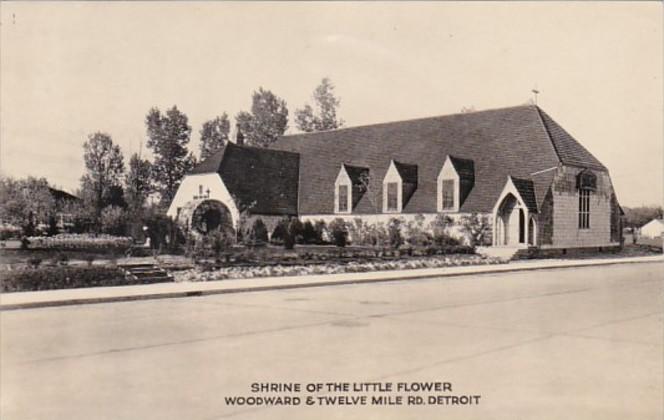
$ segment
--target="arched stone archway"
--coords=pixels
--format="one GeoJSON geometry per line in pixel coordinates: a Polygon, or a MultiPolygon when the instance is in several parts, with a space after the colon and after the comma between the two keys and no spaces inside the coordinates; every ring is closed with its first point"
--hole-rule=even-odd
{"type": "Polygon", "coordinates": [[[192,200],[179,210],[177,217],[178,223],[185,228],[186,231],[197,235],[206,235],[215,231],[223,231],[228,232],[232,231],[235,224],[232,213],[228,207],[220,201],[212,199],[204,199],[200,200],[192,200]]]}
{"type": "Polygon", "coordinates": [[[503,246],[510,245],[517,245],[525,243],[526,228],[525,223],[526,214],[520,201],[512,194],[508,193],[502,200],[498,207],[495,219],[494,226],[496,232],[495,245],[503,246]]]}

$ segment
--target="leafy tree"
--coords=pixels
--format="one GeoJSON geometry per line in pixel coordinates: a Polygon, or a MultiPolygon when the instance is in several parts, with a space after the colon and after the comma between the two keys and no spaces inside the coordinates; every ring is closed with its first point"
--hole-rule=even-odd
{"type": "Polygon", "coordinates": [[[41,222],[47,222],[56,212],[56,202],[50,191],[48,183],[45,178],[37,178],[29,177],[25,179],[16,180],[10,177],[0,177],[0,219],[5,223],[21,227],[24,231],[23,234],[29,236],[33,234],[36,225],[41,222]]]}
{"type": "Polygon", "coordinates": [[[242,111],[236,115],[236,121],[238,129],[241,133],[244,140],[247,144],[260,147],[267,147],[283,135],[288,127],[288,111],[286,102],[275,95],[270,90],[265,90],[261,87],[258,91],[253,92],[251,112],[242,111]]]}
{"type": "Polygon", "coordinates": [[[118,145],[114,144],[110,136],[106,133],[96,132],[88,136],[88,140],[83,144],[86,173],[81,179],[81,187],[84,201],[93,209],[97,220],[101,215],[101,211],[106,205],[106,201],[119,201],[119,195],[118,188],[120,188],[124,170],[123,156],[118,145]]]}
{"type": "Polygon", "coordinates": [[[191,128],[186,115],[174,106],[163,114],[156,108],[152,108],[146,116],[146,123],[148,140],[146,145],[152,149],[155,158],[152,167],[152,177],[156,190],[160,193],[162,204],[167,205],[173,198],[183,177],[195,164],[195,159],[192,153],[188,151],[187,146],[190,140],[191,128]]]}
{"type": "Polygon", "coordinates": [[[640,227],[652,220],[656,218],[661,219],[663,214],[663,210],[661,206],[642,206],[638,207],[623,207],[625,214],[624,222],[626,227],[640,227]]]}
{"type": "Polygon", "coordinates": [[[308,132],[321,131],[335,129],[339,128],[343,126],[343,120],[337,118],[337,108],[341,102],[334,94],[334,86],[328,77],[322,79],[321,83],[315,89],[313,95],[315,110],[311,105],[307,104],[301,109],[295,110],[295,121],[296,125],[301,131],[308,132]]]}
{"type": "Polygon", "coordinates": [[[135,152],[131,157],[129,163],[129,169],[125,181],[125,199],[131,213],[139,213],[148,197],[153,190],[151,175],[151,163],[147,160],[143,159],[135,152]]]}
{"type": "Polygon", "coordinates": [[[201,138],[200,145],[200,160],[204,160],[216,151],[225,145],[229,141],[230,122],[226,113],[223,113],[222,115],[204,123],[200,131],[201,138]]]}

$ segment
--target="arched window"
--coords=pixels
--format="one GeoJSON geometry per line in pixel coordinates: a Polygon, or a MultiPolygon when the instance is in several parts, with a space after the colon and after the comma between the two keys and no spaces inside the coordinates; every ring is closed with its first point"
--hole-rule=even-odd
{"type": "Polygon", "coordinates": [[[528,231],[528,244],[532,245],[536,245],[537,231],[537,225],[534,218],[532,216],[529,220],[528,231]]]}
{"type": "Polygon", "coordinates": [[[577,175],[577,187],[579,199],[578,212],[578,229],[590,229],[590,197],[593,191],[596,191],[597,187],[597,177],[593,172],[586,168],[577,175]]]}

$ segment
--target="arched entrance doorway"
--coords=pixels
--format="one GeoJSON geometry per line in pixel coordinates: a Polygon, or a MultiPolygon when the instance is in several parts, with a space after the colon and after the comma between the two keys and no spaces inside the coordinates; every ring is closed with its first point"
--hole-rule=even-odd
{"type": "Polygon", "coordinates": [[[525,221],[526,215],[522,205],[513,194],[509,193],[504,197],[499,206],[495,219],[496,241],[495,245],[500,245],[504,246],[524,244],[526,231],[525,221]]]}

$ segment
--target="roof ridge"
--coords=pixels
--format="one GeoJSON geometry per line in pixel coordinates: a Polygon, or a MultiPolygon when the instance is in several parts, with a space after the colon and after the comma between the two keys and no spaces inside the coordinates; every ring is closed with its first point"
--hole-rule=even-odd
{"type": "Polygon", "coordinates": [[[541,113],[543,111],[537,106],[535,106],[537,113],[538,119],[551,145],[558,160],[559,164],[562,164],[562,159],[549,130],[545,123],[541,113]]]}
{"type": "Polygon", "coordinates": [[[305,137],[322,133],[331,133],[354,129],[383,126],[386,125],[403,123],[437,119],[462,115],[471,115],[498,111],[509,110],[519,108],[523,108],[538,107],[530,104],[525,104],[523,105],[517,105],[504,107],[492,108],[469,112],[457,112],[449,114],[444,114],[400,120],[394,120],[390,121],[343,127],[334,129],[309,132],[286,134],[279,137],[280,138],[305,137]]]}

